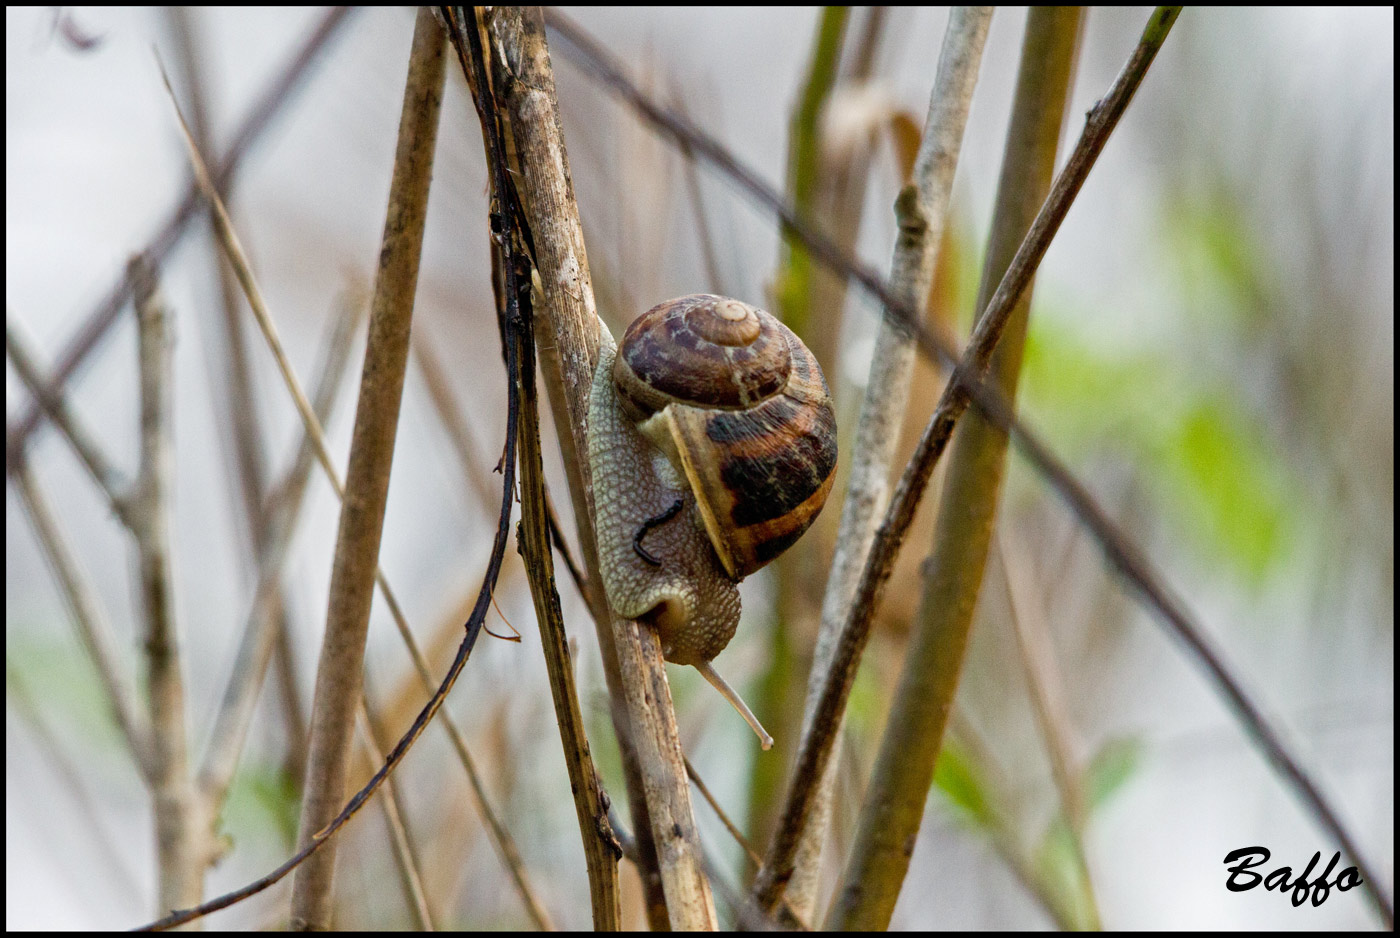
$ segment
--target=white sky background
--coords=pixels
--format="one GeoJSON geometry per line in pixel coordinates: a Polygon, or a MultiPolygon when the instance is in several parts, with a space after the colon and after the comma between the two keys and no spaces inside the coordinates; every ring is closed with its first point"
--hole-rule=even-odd
{"type": "MultiPolygon", "coordinates": [[[[1091,315],[1103,341],[1173,340],[1183,325],[1170,285],[1148,260],[1156,243],[1146,220],[1172,175],[1159,142],[1190,108],[1172,94],[1207,99],[1217,156],[1258,169],[1261,204],[1294,199],[1276,157],[1228,128],[1277,127],[1276,138],[1314,147],[1337,168],[1333,181],[1369,192],[1376,239],[1357,249],[1362,275],[1375,278],[1375,303],[1350,312],[1376,335],[1375,361],[1360,363],[1393,407],[1393,11],[1188,9],[1048,255],[1037,289],[1091,315]]],[[[159,12],[97,9],[71,13],[102,45],[79,55],[51,36],[52,10],[6,9],[6,305],[48,364],[185,189],[187,168],[150,48],[169,49],[169,33],[159,12]]],[[[1300,911],[1276,895],[1224,893],[1219,861],[1231,848],[1261,842],[1298,867],[1328,845],[1237,732],[1190,666],[1142,620],[1143,652],[1169,662],[1133,723],[1153,744],[1149,764],[1093,828],[1089,850],[1108,927],[1351,928],[1375,923],[1358,891],[1300,911]]],[[[311,373],[334,297],[351,276],[367,282],[377,255],[412,18],[407,11],[359,12],[243,165],[232,211],[299,374],[311,373]]],[[[1259,598],[1196,593],[1198,572],[1157,558],[1268,706],[1285,719],[1378,866],[1393,885],[1393,637],[1378,650],[1340,621],[1325,645],[1286,589],[1259,598]],[[1317,695],[1298,657],[1336,655],[1347,691],[1317,695]],[[1333,701],[1363,715],[1341,729],[1308,727],[1297,710],[1333,701]]],[[[87,777],[99,836],[7,696],[7,928],[125,928],[149,918],[153,892],[148,807],[133,774],[92,731],[71,740],[70,759],[101,750],[87,777]],[[102,840],[126,862],[117,870],[102,840]]],[[[206,233],[190,235],[164,266],[164,292],[176,312],[176,609],[190,661],[211,670],[185,675],[196,759],[251,590],[209,387],[205,334],[216,299],[206,233]]],[[[571,15],[777,186],[783,179],[789,109],[807,58],[815,14],[789,10],[630,10],[573,11],[571,15]]],[[[634,313],[666,297],[703,289],[683,184],[668,149],[555,54],[567,142],[593,261],[626,285],[634,313]]],[[[495,399],[501,380],[483,226],[485,181],[476,119],[455,75],[449,85],[415,327],[433,336],[464,400],[495,399]]],[[[458,480],[457,466],[411,368],[381,559],[414,622],[434,622],[468,589],[485,555],[487,514],[458,480]]],[[[910,875],[928,883],[901,900],[896,926],[1028,927],[1047,923],[979,842],[930,810],[910,875]]],[[[199,14],[213,126],[220,145],[318,13],[264,10],[199,14]]],[[[130,546],[61,440],[46,431],[30,455],[119,635],[132,635],[130,546]]],[[[1005,9],[994,20],[958,176],[957,198],[981,232],[990,213],[1024,13],[1005,9]]],[[[17,500],[6,490],[6,658],[69,627],[17,500]]],[[[78,409],[123,467],[136,465],[134,335],[127,315],[73,387],[78,409]]],[[[482,640],[456,695],[535,694],[503,717],[522,734],[553,730],[528,604],[504,609],[526,635],[524,647],[482,640]]],[[[778,250],[774,225],[707,172],[701,184],[722,242],[721,263],[736,296],[763,298],[778,250]]],[[[320,628],[338,512],[323,481],[313,478],[287,576],[302,623],[320,628]]],[[[945,12],[901,10],[885,59],[894,98],[923,117],[945,12]]],[[[1069,129],[1111,81],[1146,18],[1146,9],[1090,12],[1069,129]]],[[[262,418],[277,436],[269,456],[274,476],[286,463],[296,426],[260,349],[262,418]]],[[[585,901],[574,833],[562,858],[537,858],[571,898],[550,903],[557,916],[585,901]]],[[[257,844],[209,877],[211,896],[281,859],[257,844]]],[[[868,210],[859,251],[878,268],[888,266],[890,237],[879,207],[868,210]]],[[[494,462],[503,415],[483,407],[472,430],[494,462]]],[[[347,450],[354,387],[346,386],[332,425],[333,453],[347,450]]],[[[376,608],[370,644],[398,668],[397,640],[376,608]]],[[[887,171],[871,185],[870,205],[889,206],[895,187],[887,171]]],[[[12,419],[28,398],[7,367],[7,413],[12,419]]],[[[319,638],[303,633],[301,661],[309,688],[319,638]]],[[[579,668],[590,691],[601,684],[589,639],[579,668]]],[[[870,311],[847,319],[853,345],[869,332],[870,311]]],[[[584,611],[567,595],[565,614],[580,622],[584,611]]],[[[55,726],[82,724],[60,711],[55,726]]]]}

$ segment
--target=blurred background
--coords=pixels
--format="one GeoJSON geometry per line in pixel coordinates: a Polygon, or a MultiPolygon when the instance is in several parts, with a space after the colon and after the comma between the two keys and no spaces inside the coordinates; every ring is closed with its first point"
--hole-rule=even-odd
{"type": "MultiPolygon", "coordinates": [[[[1036,285],[1020,409],[1158,566],[1319,779],[1392,891],[1394,838],[1393,10],[1186,10],[1048,252],[1036,285]]],[[[1259,843],[1294,869],[1336,850],[1253,748],[1193,664],[1116,578],[1057,499],[1014,452],[952,727],[892,928],[1042,928],[1076,923],[1090,891],[1108,928],[1353,928],[1378,921],[1360,889],[1296,910],[1278,893],[1224,891],[1223,855],[1259,843]],[[1007,585],[1046,625],[1092,804],[1084,839],[1092,888],[1077,880],[1008,610],[1007,585]]],[[[48,369],[185,194],[189,168],[152,50],[170,67],[183,102],[201,94],[208,136],[218,153],[323,12],[6,9],[7,319],[48,369]]],[[[7,928],[129,927],[154,917],[151,807],[13,485],[6,488],[7,928]]],[[[485,240],[486,178],[477,119],[455,63],[449,73],[414,329],[466,417],[473,457],[446,432],[419,357],[410,364],[380,561],[441,674],[482,575],[494,525],[506,407],[485,240]]],[[[368,290],[378,255],[413,15],[388,9],[350,15],[244,158],[228,204],[296,370],[311,385],[335,319],[368,290]]],[[[564,131],[601,311],[615,329],[663,298],[712,290],[771,307],[782,251],[775,222],[710,170],[692,165],[589,79],[551,36],[564,131]]],[[[200,756],[249,608],[256,578],[229,427],[216,246],[199,219],[161,265],[176,336],[172,548],[192,759],[200,756]]],[[[575,10],[568,15],[621,58],[644,87],[712,133],[775,187],[785,184],[791,117],[812,53],[818,10],[575,10]]],[[[587,881],[529,596],[512,548],[496,596],[520,643],[482,637],[449,702],[556,925],[588,926],[587,881]]],[[[779,740],[760,755],[747,729],[690,668],[670,670],[685,749],[720,801],[745,829],[760,833],[797,740],[781,701],[801,689],[837,509],[834,499],[799,569],[757,575],[744,584],[745,620],[721,663],[779,740]]],[[[259,876],[288,856],[296,829],[299,743],[286,714],[304,713],[313,683],[339,509],[328,484],[313,472],[281,581],[291,630],[260,704],[221,825],[232,849],[206,881],[210,897],[259,876]]],[[[870,61],[838,83],[822,125],[823,159],[851,170],[842,224],[860,258],[887,272],[900,170],[887,128],[925,116],[946,10],[853,13],[846,40],[870,61]]],[[[529,928],[444,738],[430,729],[397,775],[439,926],[529,928]]],[[[1003,8],[993,20],[962,154],[935,295],[949,326],[966,335],[998,172],[1026,14],[1003,8]]],[[[118,642],[128,675],[139,674],[139,608],[132,543],[61,436],[44,426],[26,456],[118,642]]],[[[929,534],[913,534],[853,694],[831,849],[843,856],[898,672],[929,534]]],[[[138,454],[135,325],[129,307],[67,388],[76,411],[121,468],[134,472],[138,454]]],[[[369,809],[346,832],[337,869],[340,928],[395,928],[407,923],[379,812],[369,809]]],[[[1062,154],[1132,48],[1149,12],[1096,8],[1087,15],[1062,154]]],[[[854,290],[816,336],[845,433],[854,423],[879,312],[854,290]]],[[[424,699],[378,598],[366,666],[382,744],[396,740],[424,699]]],[[[592,744],[614,801],[625,799],[591,621],[570,584],[562,590],[592,744]]],[[[266,478],[279,479],[291,464],[300,426],[264,344],[244,318],[266,478]]],[[[753,874],[712,811],[695,798],[702,839],[731,885],[753,874]]],[[[343,467],[363,338],[360,327],[328,430],[343,467]]],[[[280,921],[285,886],[210,920],[212,927],[264,927],[280,921]]],[[[930,371],[911,399],[913,429],[931,413],[939,383],[930,371]]],[[[7,421],[29,409],[29,394],[7,366],[7,421]]],[[[635,876],[624,863],[624,921],[642,927],[635,876]]],[[[546,470],[565,512],[563,473],[546,426],[546,470]]]]}

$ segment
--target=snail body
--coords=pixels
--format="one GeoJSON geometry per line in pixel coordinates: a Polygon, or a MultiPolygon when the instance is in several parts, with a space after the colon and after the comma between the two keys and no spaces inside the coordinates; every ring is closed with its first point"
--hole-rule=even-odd
{"type": "Polygon", "coordinates": [[[594,483],[600,573],[608,598],[619,616],[645,621],[657,628],[666,660],[695,666],[729,698],[768,744],[767,734],[708,664],[736,633],[740,610],[737,582],[781,553],[815,521],[832,485],[836,456],[834,416],[828,390],[815,358],[792,332],[769,314],[735,300],[704,294],[687,296],[658,305],[633,322],[616,350],[605,329],[590,395],[589,455],[594,483]]]}

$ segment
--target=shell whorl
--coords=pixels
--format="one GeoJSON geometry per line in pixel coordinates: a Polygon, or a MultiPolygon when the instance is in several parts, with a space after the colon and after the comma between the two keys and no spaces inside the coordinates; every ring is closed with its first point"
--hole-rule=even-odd
{"type": "Polygon", "coordinates": [[[736,300],[707,294],[693,294],[660,304],[635,319],[623,336],[612,373],[625,406],[639,422],[674,402],[715,409],[749,408],[783,389],[791,369],[791,345],[796,337],[769,314],[736,300]]]}

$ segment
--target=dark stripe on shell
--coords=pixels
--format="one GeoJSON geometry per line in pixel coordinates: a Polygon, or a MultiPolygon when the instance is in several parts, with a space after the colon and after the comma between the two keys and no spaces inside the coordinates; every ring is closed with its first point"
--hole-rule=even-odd
{"type": "Polygon", "coordinates": [[[747,413],[717,413],[707,422],[707,433],[726,457],[719,474],[728,492],[743,495],[733,506],[731,517],[735,526],[740,528],[780,518],[807,500],[835,470],[836,456],[834,415],[829,404],[801,405],[780,396],[747,413]]]}

